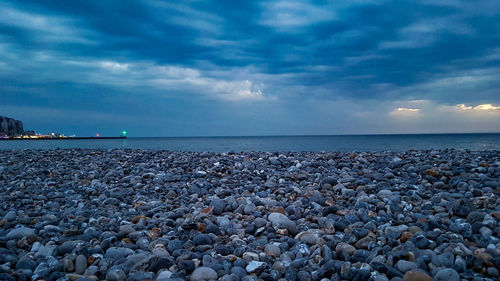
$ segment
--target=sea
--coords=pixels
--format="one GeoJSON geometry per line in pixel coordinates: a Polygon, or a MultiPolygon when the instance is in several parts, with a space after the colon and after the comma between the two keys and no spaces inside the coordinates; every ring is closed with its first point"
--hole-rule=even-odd
{"type": "Polygon", "coordinates": [[[321,136],[317,135],[311,136],[264,136],[212,137],[129,137],[125,139],[58,140],[20,140],[0,141],[0,150],[23,149],[61,149],[74,148],[97,149],[139,149],[154,150],[224,152],[257,151],[282,152],[291,151],[336,151],[340,152],[363,151],[392,151],[446,149],[465,149],[473,151],[492,150],[500,150],[500,133],[489,133],[487,134],[410,134],[388,135],[331,135],[321,136]]]}

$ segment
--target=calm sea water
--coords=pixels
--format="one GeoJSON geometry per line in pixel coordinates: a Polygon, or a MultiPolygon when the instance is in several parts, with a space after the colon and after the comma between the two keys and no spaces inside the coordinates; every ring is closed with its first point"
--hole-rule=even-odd
{"type": "Polygon", "coordinates": [[[331,136],[274,136],[252,137],[180,137],[158,138],[133,138],[110,140],[76,140],[0,141],[0,149],[46,149],[69,148],[94,148],[105,149],[120,148],[143,149],[185,151],[207,151],[216,152],[239,151],[373,151],[399,151],[413,149],[441,149],[448,148],[478,150],[500,150],[500,133],[495,134],[432,134],[410,135],[353,135],[331,136]]]}

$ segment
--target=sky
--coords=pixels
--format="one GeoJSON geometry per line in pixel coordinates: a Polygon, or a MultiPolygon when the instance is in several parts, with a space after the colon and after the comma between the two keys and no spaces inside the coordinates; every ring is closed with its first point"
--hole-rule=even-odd
{"type": "Polygon", "coordinates": [[[0,115],[22,120],[25,128],[44,133],[56,132],[84,136],[98,134],[112,136],[127,130],[130,136],[209,136],[427,133],[500,132],[500,0],[455,0],[387,1],[365,0],[337,1],[210,1],[206,0],[176,1],[143,0],[139,1],[56,1],[0,1],[0,115]]]}

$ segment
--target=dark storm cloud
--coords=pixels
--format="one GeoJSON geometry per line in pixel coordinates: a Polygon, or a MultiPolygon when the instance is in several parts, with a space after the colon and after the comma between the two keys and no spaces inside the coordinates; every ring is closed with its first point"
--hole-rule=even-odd
{"type": "MultiPolygon", "coordinates": [[[[66,111],[104,113],[117,116],[124,111],[153,120],[160,120],[164,117],[181,122],[202,123],[203,116],[212,115],[212,121],[201,134],[220,134],[227,131],[245,135],[244,125],[250,120],[263,123],[272,115],[276,126],[287,127],[286,122],[314,122],[315,116],[291,114],[306,108],[305,112],[321,112],[318,103],[329,104],[333,107],[342,105],[341,112],[357,104],[364,104],[364,108],[356,108],[361,117],[375,109],[390,111],[395,104],[423,100],[433,103],[435,108],[463,103],[470,104],[500,103],[499,83],[500,69],[500,2],[496,1],[361,1],[147,1],[7,1],[0,4],[0,87],[2,98],[0,108],[11,113],[23,107],[26,115],[34,111],[27,108],[43,108],[66,111]],[[243,114],[239,102],[249,103],[247,110],[256,112],[254,117],[243,114]],[[209,112],[221,107],[228,111],[220,116],[209,112]],[[150,102],[155,104],[156,115],[148,111],[150,102]],[[186,117],[194,107],[205,108],[186,117]],[[220,120],[231,115],[233,123],[220,120]]],[[[345,132],[344,128],[322,126],[295,133],[345,132]]],[[[178,134],[198,134],[195,129],[190,131],[168,125],[164,128],[182,129],[178,134]]],[[[363,131],[362,121],[344,121],[348,123],[363,131]]],[[[340,117],[323,115],[326,122],[340,117]]],[[[271,131],[268,127],[261,125],[262,132],[271,131]]],[[[260,133],[258,124],[252,132],[260,133]]]]}

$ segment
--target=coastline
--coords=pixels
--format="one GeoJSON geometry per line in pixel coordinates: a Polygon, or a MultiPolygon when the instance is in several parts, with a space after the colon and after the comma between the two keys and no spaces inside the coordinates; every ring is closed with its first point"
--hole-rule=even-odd
{"type": "Polygon", "coordinates": [[[122,136],[118,137],[49,137],[37,138],[33,138],[27,137],[29,138],[16,138],[12,137],[8,138],[0,138],[0,141],[18,141],[33,140],[31,141],[40,140],[96,140],[117,139],[125,139],[128,137],[122,136]]]}
{"type": "Polygon", "coordinates": [[[125,280],[200,280],[204,279],[249,280],[250,276],[266,280],[320,280],[326,278],[367,280],[371,277],[382,281],[417,274],[424,278],[447,276],[465,279],[495,280],[500,261],[500,151],[432,150],[416,150],[397,152],[232,152],[228,153],[117,149],[62,149],[58,150],[0,150],[0,228],[0,264],[8,263],[1,276],[32,276],[47,279],[54,277],[125,280]]]}

